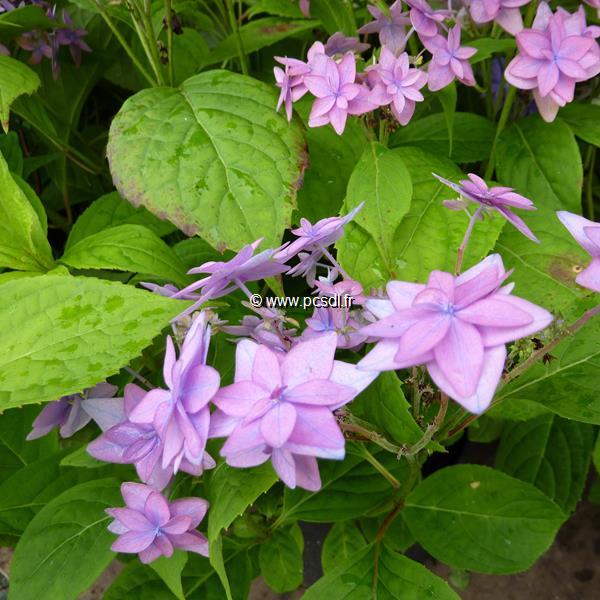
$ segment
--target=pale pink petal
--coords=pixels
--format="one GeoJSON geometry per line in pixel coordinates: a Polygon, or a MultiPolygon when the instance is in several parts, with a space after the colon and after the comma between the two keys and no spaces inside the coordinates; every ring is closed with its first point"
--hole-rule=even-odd
{"type": "Polygon", "coordinates": [[[282,365],[282,376],[283,384],[291,388],[301,383],[315,379],[328,379],[332,369],[334,357],[337,346],[337,336],[335,332],[328,332],[313,339],[300,342],[293,347],[286,355],[282,365]]]}
{"type": "Polygon", "coordinates": [[[133,482],[126,482],[121,485],[121,493],[126,504],[130,508],[143,513],[146,500],[152,491],[152,488],[142,484],[133,482]]]}
{"type": "Polygon", "coordinates": [[[191,528],[196,528],[204,518],[210,504],[205,500],[200,498],[180,498],[170,503],[170,511],[172,516],[186,516],[190,517],[191,523],[191,528]]]}
{"type": "Polygon", "coordinates": [[[141,532],[135,531],[131,531],[123,534],[112,544],[111,548],[114,552],[133,553],[137,553],[142,551],[148,547],[155,540],[155,534],[154,530],[141,532]]]}
{"type": "Polygon", "coordinates": [[[321,487],[321,481],[317,462],[316,458],[310,456],[294,455],[294,459],[296,467],[296,482],[297,486],[310,491],[317,492],[321,487]]]}
{"type": "Polygon", "coordinates": [[[260,430],[263,437],[269,446],[276,448],[283,446],[288,439],[295,425],[297,412],[293,404],[288,402],[277,402],[262,418],[260,422],[260,430]]]}
{"type": "Polygon", "coordinates": [[[517,34],[523,30],[523,22],[520,10],[517,8],[502,8],[496,16],[495,20],[504,30],[513,35],[517,34]]]}
{"type": "Polygon", "coordinates": [[[292,489],[296,487],[296,466],[292,453],[285,449],[277,448],[272,451],[272,462],[274,469],[279,477],[286,485],[292,489]]]}
{"type": "Polygon", "coordinates": [[[588,267],[576,276],[576,282],[583,287],[587,288],[600,293],[600,258],[594,258],[588,267]]]}
{"type": "Polygon", "coordinates": [[[171,400],[171,392],[157,388],[149,391],[133,410],[128,418],[134,423],[149,424],[153,423],[158,407],[162,404],[171,400]]]}
{"type": "Polygon", "coordinates": [[[256,342],[246,339],[244,339],[237,343],[236,350],[235,381],[250,380],[252,379],[252,368],[258,345],[256,342]]]}
{"type": "Polygon", "coordinates": [[[413,283],[398,281],[391,281],[386,284],[386,289],[388,296],[396,310],[400,310],[406,308],[411,308],[414,297],[426,287],[422,284],[413,283]]]}
{"type": "Polygon", "coordinates": [[[245,417],[250,411],[256,402],[268,396],[269,392],[251,381],[240,381],[220,389],[213,399],[213,403],[218,407],[226,414],[232,417],[245,417]]]}
{"type": "Polygon", "coordinates": [[[317,379],[305,382],[285,391],[285,399],[290,402],[305,404],[311,404],[323,406],[340,406],[350,401],[356,395],[354,389],[346,385],[334,382],[330,380],[317,379]]]}
{"type": "Polygon", "coordinates": [[[344,438],[334,416],[328,408],[316,406],[306,406],[297,410],[296,422],[295,426],[284,447],[297,454],[333,459],[342,459],[344,455],[344,438]]]}
{"type": "Polygon", "coordinates": [[[590,239],[589,234],[584,230],[588,228],[592,229],[600,226],[596,223],[579,215],[566,211],[558,211],[556,214],[562,223],[568,230],[580,246],[592,256],[600,256],[600,245],[598,246],[590,239]]]}

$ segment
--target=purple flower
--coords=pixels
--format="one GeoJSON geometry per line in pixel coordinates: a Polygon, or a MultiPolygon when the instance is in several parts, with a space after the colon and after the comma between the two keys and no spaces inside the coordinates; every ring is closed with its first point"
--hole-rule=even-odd
{"type": "Polygon", "coordinates": [[[32,428],[26,439],[33,440],[48,434],[52,429],[59,427],[61,437],[67,438],[83,428],[93,419],[97,422],[101,429],[105,430],[117,423],[122,419],[124,413],[123,404],[123,398],[112,398],[119,388],[107,383],[99,383],[94,387],[86,390],[81,394],[75,394],[62,397],[58,400],[47,403],[33,423],[32,428]]]}
{"type": "Polygon", "coordinates": [[[220,376],[214,368],[205,364],[210,340],[210,329],[206,323],[206,314],[203,312],[196,318],[186,336],[177,361],[172,340],[168,336],[163,371],[164,380],[169,390],[155,389],[148,392],[129,414],[131,423],[153,425],[158,434],[163,445],[161,466],[164,470],[171,465],[173,474],[177,472],[185,460],[188,472],[191,464],[195,469],[195,474],[202,471],[204,465],[212,465],[212,459],[206,455],[205,449],[210,419],[208,404],[219,388],[220,376]]]}
{"type": "Polygon", "coordinates": [[[278,67],[274,67],[274,74],[276,81],[276,85],[281,89],[276,108],[278,112],[282,105],[284,105],[288,121],[291,121],[293,108],[292,105],[294,100],[293,85],[292,83],[293,79],[289,75],[289,66],[287,65],[282,69],[278,67]]]}
{"type": "Polygon", "coordinates": [[[388,300],[377,299],[367,301],[367,308],[381,320],[366,326],[360,332],[381,340],[358,364],[358,368],[378,371],[399,369],[424,364],[438,387],[468,410],[475,413],[482,413],[490,404],[503,371],[506,354],[505,344],[544,329],[552,320],[552,315],[545,310],[525,300],[510,295],[513,286],[500,287],[507,277],[500,254],[490,256],[474,267],[457,277],[443,271],[432,271],[426,285],[396,281],[387,283],[388,300]]]}
{"type": "Polygon", "coordinates": [[[339,135],[343,133],[348,114],[362,114],[362,106],[354,106],[352,101],[358,98],[361,91],[361,85],[355,83],[356,73],[355,56],[351,53],[347,53],[338,64],[332,59],[327,56],[324,72],[320,74],[312,73],[304,76],[304,84],[316,98],[309,117],[309,127],[318,127],[330,123],[339,135]]]}
{"type": "Polygon", "coordinates": [[[386,16],[385,13],[375,6],[369,5],[367,8],[375,20],[365,25],[358,30],[358,33],[363,34],[378,33],[380,44],[386,47],[396,55],[403,51],[406,43],[406,25],[410,23],[410,19],[402,12],[402,4],[401,0],[396,0],[389,8],[390,17],[386,16]]]}
{"type": "Polygon", "coordinates": [[[82,28],[77,28],[73,26],[73,22],[68,12],[64,9],[62,12],[63,23],[69,27],[56,29],[56,40],[59,45],[64,45],[68,46],[75,65],[79,67],[81,63],[81,52],[91,52],[92,50],[83,39],[87,35],[87,31],[82,28]]]}
{"type": "Polygon", "coordinates": [[[437,35],[439,23],[443,22],[451,14],[446,10],[433,10],[426,0],[406,0],[407,5],[410,7],[410,20],[416,32],[423,37],[433,37],[437,35]]]}
{"type": "Polygon", "coordinates": [[[46,33],[37,30],[22,34],[17,40],[18,45],[23,49],[32,53],[28,62],[31,64],[39,64],[44,57],[51,59],[53,58],[53,48],[46,33]]]}
{"type": "Polygon", "coordinates": [[[171,557],[175,548],[208,556],[208,540],[196,530],[208,510],[208,502],[200,498],[182,498],[169,503],[161,494],[149,486],[131,482],[121,484],[121,491],[126,504],[126,508],[110,508],[105,511],[114,519],[108,527],[111,532],[120,535],[111,548],[114,552],[129,553],[138,553],[142,563],[149,564],[161,556],[171,557]]]}
{"type": "Polygon", "coordinates": [[[324,47],[324,53],[331,57],[338,55],[342,55],[348,52],[359,54],[370,48],[369,44],[360,42],[358,37],[347,37],[342,32],[337,32],[329,37],[324,47]]]}
{"type": "Polygon", "coordinates": [[[597,31],[587,29],[582,11],[571,15],[562,9],[553,15],[547,4],[541,3],[532,29],[524,29],[516,35],[519,54],[510,62],[505,71],[505,77],[510,84],[521,89],[533,90],[534,98],[541,116],[548,122],[553,121],[560,107],[565,105],[573,100],[576,83],[590,79],[600,73],[600,48],[593,38],[597,31]]]}
{"type": "Polygon", "coordinates": [[[344,307],[317,307],[311,317],[306,319],[307,327],[302,334],[301,339],[304,340],[312,339],[325,333],[334,332],[337,336],[337,347],[341,349],[355,349],[367,340],[366,336],[359,332],[361,325],[357,319],[356,311],[350,311],[344,307]]]}
{"type": "Polygon", "coordinates": [[[430,38],[423,38],[422,42],[433,55],[428,67],[428,86],[431,91],[437,91],[444,88],[452,82],[455,78],[465,85],[472,86],[476,84],[471,66],[467,60],[477,52],[475,48],[460,46],[461,34],[460,25],[456,24],[448,33],[447,39],[440,35],[430,38]]]}
{"type": "Polygon", "coordinates": [[[315,457],[341,460],[344,456],[344,439],[332,411],[350,401],[375,378],[377,374],[357,371],[356,366],[333,360],[338,339],[334,333],[328,333],[311,340],[298,342],[286,355],[275,353],[265,346],[246,340],[239,343],[236,352],[235,383],[221,389],[213,400],[218,407],[211,425],[211,437],[229,436],[220,452],[231,466],[240,467],[255,466],[271,459],[276,472],[289,487],[299,486],[311,490],[320,489],[320,481],[315,457]]]}
{"type": "MultiPolygon", "coordinates": [[[[520,232],[533,241],[539,243],[539,241],[522,219],[512,212],[511,208],[517,208],[525,210],[537,210],[532,201],[517,193],[510,187],[497,186],[489,188],[485,181],[477,175],[470,173],[467,180],[462,180],[457,184],[437,175],[433,174],[437,179],[464,197],[489,210],[494,210],[498,212],[516,227],[520,232]]],[[[446,201],[445,205],[449,208],[454,209],[462,208],[462,202],[446,201]]]]}
{"type": "Polygon", "coordinates": [[[427,73],[415,68],[410,68],[408,54],[402,53],[398,58],[384,46],[381,51],[379,63],[368,68],[368,75],[372,88],[370,97],[371,101],[379,106],[391,105],[391,111],[402,125],[407,125],[414,113],[416,103],[425,99],[419,90],[427,83],[427,73]]]}
{"type": "Polygon", "coordinates": [[[208,273],[208,276],[190,285],[176,293],[173,297],[178,298],[184,298],[193,292],[199,291],[201,295],[199,299],[178,317],[191,313],[202,303],[228,294],[238,288],[244,289],[246,282],[259,280],[285,272],[289,267],[273,258],[279,249],[267,249],[254,256],[254,252],[262,240],[262,237],[253,243],[245,246],[231,260],[224,262],[210,261],[188,271],[189,274],[208,273]]]}
{"type": "Polygon", "coordinates": [[[310,0],[299,0],[299,6],[300,10],[305,17],[308,18],[310,17],[310,0]]]}
{"type": "Polygon", "coordinates": [[[471,0],[469,7],[470,13],[474,22],[481,24],[493,21],[497,23],[508,32],[515,35],[524,28],[521,14],[519,7],[529,4],[530,0],[471,0]]]}
{"type": "Polygon", "coordinates": [[[592,258],[592,262],[581,272],[576,276],[576,281],[579,285],[600,293],[600,224],[575,214],[565,211],[558,211],[557,215],[560,220],[579,244],[592,258]]]}

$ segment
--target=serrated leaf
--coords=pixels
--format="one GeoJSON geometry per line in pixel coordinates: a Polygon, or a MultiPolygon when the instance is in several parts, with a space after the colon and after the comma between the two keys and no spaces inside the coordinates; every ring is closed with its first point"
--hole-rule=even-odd
{"type": "Polygon", "coordinates": [[[511,406],[514,400],[526,400],[566,418],[593,424],[600,424],[600,398],[598,391],[600,384],[600,318],[595,317],[574,335],[568,336],[556,347],[549,352],[553,358],[546,364],[541,360],[519,377],[498,391],[495,401],[500,403],[505,412],[510,412],[511,406]]]}
{"type": "Polygon", "coordinates": [[[435,558],[452,566],[479,572],[497,574],[518,572],[528,569],[551,544],[557,531],[565,517],[559,507],[535,487],[491,468],[478,465],[458,465],[439,470],[419,484],[407,497],[403,511],[406,522],[419,543],[435,558]]]}
{"type": "Polygon", "coordinates": [[[0,266],[27,271],[46,271],[52,267],[53,263],[52,253],[39,219],[33,207],[20,187],[11,175],[4,159],[0,154],[0,266]]]}
{"type": "Polygon", "coordinates": [[[535,244],[528,240],[512,226],[506,225],[496,247],[505,260],[506,267],[516,269],[511,279],[516,283],[518,294],[534,302],[544,297],[544,306],[551,311],[568,311],[575,301],[590,293],[575,283],[575,277],[589,259],[558,220],[554,211],[563,210],[579,213],[581,209],[581,190],[583,177],[580,153],[574,137],[568,126],[564,122],[545,123],[535,115],[514,124],[502,133],[498,145],[496,159],[496,170],[498,183],[512,187],[533,201],[538,210],[521,214],[541,243],[535,244]]]}
{"type": "Polygon", "coordinates": [[[126,224],[114,226],[83,238],[67,250],[60,260],[69,266],[80,269],[102,269],[130,271],[152,276],[174,282],[183,288],[188,283],[184,265],[172,249],[149,229],[141,225],[126,224]]]}
{"type": "Polygon", "coordinates": [[[120,197],[118,193],[113,192],[97,198],[79,217],[71,229],[65,248],[67,250],[85,237],[98,233],[107,228],[125,224],[143,225],[160,237],[175,231],[176,227],[167,221],[161,220],[142,207],[138,208],[133,207],[130,203],[120,197]]]}
{"type": "Polygon", "coordinates": [[[568,514],[573,511],[582,494],[588,470],[593,442],[594,430],[591,425],[580,423],[549,414],[521,423],[509,424],[504,429],[496,455],[496,467],[506,473],[523,481],[533,484],[550,498],[568,514]]]}
{"type": "Polygon", "coordinates": [[[304,142],[300,128],[296,122],[289,123],[274,111],[276,96],[274,88],[251,78],[225,71],[216,70],[202,73],[187,80],[178,88],[157,88],[144,90],[128,99],[111,124],[107,151],[113,178],[121,195],[137,206],[141,204],[156,214],[169,219],[188,234],[196,233],[219,250],[229,247],[235,250],[261,237],[265,238],[265,246],[277,246],[285,228],[289,226],[296,186],[304,165],[304,142]]]}
{"type": "Polygon", "coordinates": [[[426,598],[433,600],[459,600],[459,598],[444,580],[434,574],[422,565],[385,547],[369,546],[352,557],[328,573],[309,588],[302,598],[306,600],[363,600],[367,598],[376,598],[380,600],[422,600],[426,598]]]}
{"type": "Polygon", "coordinates": [[[321,561],[323,572],[326,574],[341,565],[351,560],[355,555],[363,550],[367,544],[361,532],[353,521],[342,521],[334,524],[327,534],[323,543],[323,547],[321,555],[321,561]]]}
{"type": "Polygon", "coordinates": [[[393,244],[395,231],[410,207],[413,189],[410,175],[403,162],[400,153],[394,150],[389,150],[379,143],[372,142],[367,145],[362,156],[356,165],[349,180],[344,207],[349,211],[364,201],[364,206],[355,217],[354,221],[371,236],[385,260],[389,271],[393,270],[393,244]]]}
{"type": "Polygon", "coordinates": [[[445,116],[442,112],[421,118],[396,131],[390,138],[390,146],[416,146],[437,156],[446,157],[450,156],[455,161],[461,163],[477,162],[486,159],[489,155],[494,134],[494,128],[492,123],[483,117],[471,113],[458,112],[454,113],[454,126],[452,140],[452,153],[450,153],[450,140],[445,116]]]}
{"type": "Polygon", "coordinates": [[[31,94],[35,92],[40,85],[40,80],[36,73],[30,68],[21,62],[11,57],[0,54],[0,122],[4,130],[8,132],[9,114],[9,110],[12,103],[17,97],[23,94],[31,94]]]}
{"type": "Polygon", "coordinates": [[[3,285],[0,297],[0,328],[3,332],[3,343],[0,349],[0,409],[56,399],[94,385],[117,371],[140,353],[181,310],[186,304],[118,283],[92,278],[55,275],[44,275],[9,281],[3,285]]]}
{"type": "Polygon", "coordinates": [[[34,517],[16,547],[11,566],[11,595],[20,600],[53,600],[57,598],[64,600],[74,600],[92,584],[115,556],[109,547],[116,537],[106,529],[111,518],[103,511],[109,507],[122,504],[117,480],[98,480],[78,485],[64,492],[50,502],[34,517]],[[60,568],[60,578],[55,575],[60,568]],[[84,559],[93,556],[93,561],[84,559]]]}
{"type": "Polygon", "coordinates": [[[281,594],[295,590],[303,583],[303,559],[302,555],[304,546],[302,533],[298,524],[294,524],[291,529],[279,529],[274,531],[271,537],[260,545],[259,552],[259,563],[262,575],[268,586],[274,591],[281,594]]]}

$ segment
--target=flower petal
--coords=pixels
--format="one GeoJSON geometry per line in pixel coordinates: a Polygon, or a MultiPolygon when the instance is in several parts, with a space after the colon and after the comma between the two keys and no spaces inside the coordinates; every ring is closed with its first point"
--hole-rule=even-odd
{"type": "Polygon", "coordinates": [[[267,444],[274,448],[279,448],[284,445],[290,436],[296,422],[296,410],[293,404],[286,402],[277,402],[262,418],[260,422],[260,430],[263,437],[267,444]]]}

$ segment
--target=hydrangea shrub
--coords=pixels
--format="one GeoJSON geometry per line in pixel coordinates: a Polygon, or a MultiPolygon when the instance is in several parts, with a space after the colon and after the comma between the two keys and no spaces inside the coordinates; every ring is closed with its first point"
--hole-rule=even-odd
{"type": "MultiPolygon", "coordinates": [[[[378,0],[374,2],[265,0],[183,1],[0,1],[0,302],[0,542],[14,548],[10,571],[10,600],[76,600],[116,558],[123,568],[102,594],[104,598],[245,598],[259,574],[277,594],[302,588],[304,598],[459,598],[460,592],[406,553],[415,544],[459,573],[511,574],[527,570],[544,554],[583,496],[589,476],[600,464],[600,214],[597,149],[600,145],[600,8],[596,2],[378,0]],[[304,586],[303,561],[305,523],[330,524],[321,548],[322,578],[304,586]],[[464,462],[465,444],[496,444],[494,461],[464,462]]],[[[599,497],[596,479],[589,497],[599,497]]]]}

